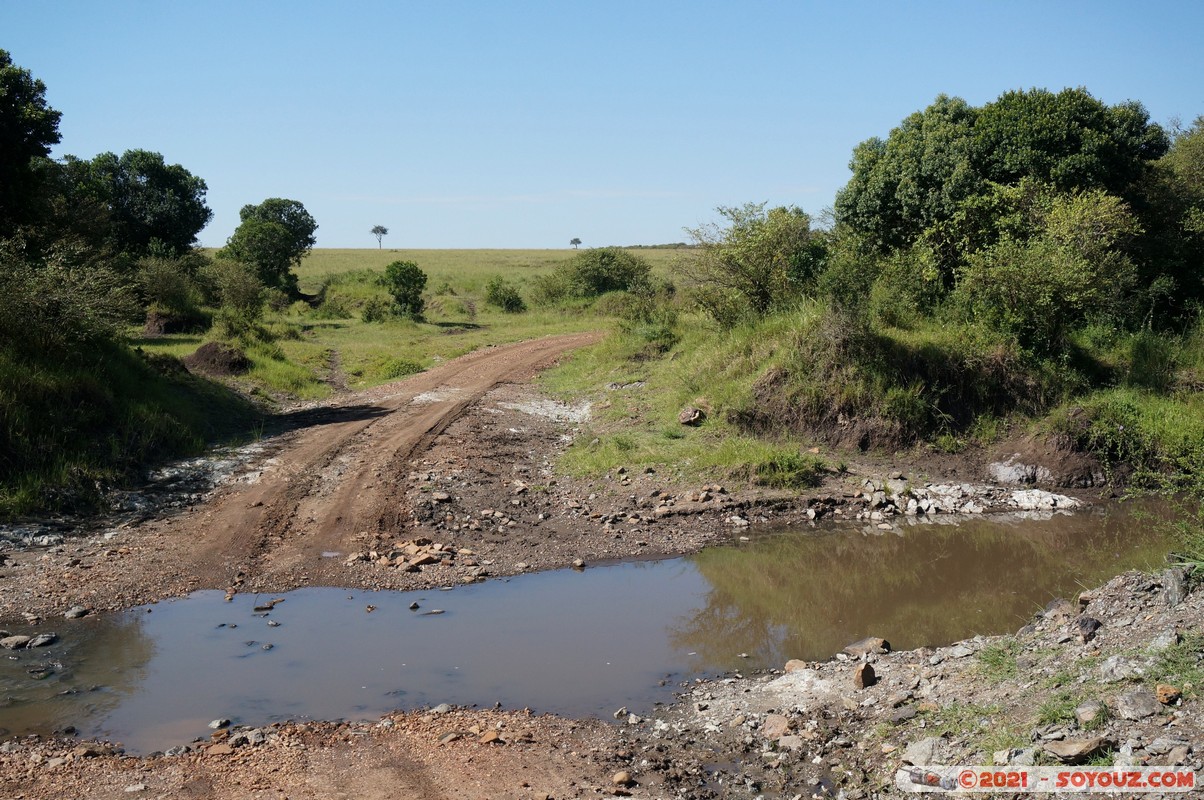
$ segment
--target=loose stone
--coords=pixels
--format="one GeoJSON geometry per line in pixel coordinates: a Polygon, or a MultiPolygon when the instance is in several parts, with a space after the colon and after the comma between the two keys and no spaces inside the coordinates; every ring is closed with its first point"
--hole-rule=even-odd
{"type": "Polygon", "coordinates": [[[1126,693],[1117,697],[1116,702],[1117,715],[1122,719],[1131,720],[1137,720],[1152,716],[1160,711],[1163,706],[1152,692],[1143,689],[1126,693]]]}

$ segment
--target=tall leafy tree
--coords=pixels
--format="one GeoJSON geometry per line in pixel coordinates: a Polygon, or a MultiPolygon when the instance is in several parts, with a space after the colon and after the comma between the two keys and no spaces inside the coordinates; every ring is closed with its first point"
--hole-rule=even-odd
{"type": "Polygon", "coordinates": [[[974,124],[974,157],[978,171],[988,180],[1008,184],[1027,177],[1047,182],[1062,191],[1102,189],[1130,201],[1135,184],[1142,178],[1150,162],[1167,153],[1169,138],[1160,126],[1150,123],[1148,113],[1140,103],[1126,102],[1110,107],[1081,89],[1066,89],[1056,93],[1040,89],[1008,92],[982,108],[974,124]]]}
{"type": "Polygon", "coordinates": [[[289,260],[293,266],[299,266],[301,261],[312,249],[316,243],[315,231],[318,227],[317,222],[300,201],[281,198],[270,198],[257,205],[248,204],[240,210],[241,223],[255,222],[272,223],[282,226],[289,234],[289,260]]]}
{"type": "Polygon", "coordinates": [[[280,289],[292,293],[296,292],[296,278],[291,270],[296,256],[296,243],[294,233],[279,222],[249,219],[240,224],[228,241],[226,247],[218,254],[223,258],[238,261],[251,266],[264,286],[280,289]]]}
{"type": "Polygon", "coordinates": [[[928,239],[949,263],[964,255],[954,252],[946,228],[969,200],[994,192],[997,185],[1014,185],[1027,178],[1064,192],[1103,189],[1137,206],[1140,182],[1153,161],[1165,153],[1169,142],[1163,128],[1151,123],[1145,110],[1138,102],[1107,106],[1083,89],[1069,89],[1056,93],[1038,89],[1009,92],[980,108],[969,107],[962,99],[940,96],[929,108],[910,116],[884,140],[870,139],[857,147],[850,165],[854,175],[835,201],[837,219],[859,233],[872,249],[882,253],[928,239]]]}
{"type": "Polygon", "coordinates": [[[984,180],[972,162],[972,133],[979,112],[961,99],[940,95],[928,108],[910,115],[886,139],[872,138],[856,146],[850,166],[854,175],[836,198],[837,219],[863,234],[871,247],[882,252],[912,244],[925,229],[950,216],[961,201],[981,190],[984,180]]]}
{"type": "Polygon", "coordinates": [[[29,207],[28,199],[37,184],[33,161],[49,156],[51,146],[61,141],[58,129],[61,113],[50,107],[45,100],[45,85],[27,70],[14,65],[8,52],[0,49],[0,235],[10,234],[17,224],[27,221],[25,212],[29,207]]]}
{"type": "Polygon", "coordinates": [[[87,177],[90,192],[109,208],[112,240],[117,250],[136,255],[156,254],[181,255],[196,243],[197,236],[214,215],[205,202],[207,187],[205,181],[178,164],[167,164],[161,154],[143,150],[128,150],[119,157],[112,153],[99,154],[88,164],[87,177]]]}

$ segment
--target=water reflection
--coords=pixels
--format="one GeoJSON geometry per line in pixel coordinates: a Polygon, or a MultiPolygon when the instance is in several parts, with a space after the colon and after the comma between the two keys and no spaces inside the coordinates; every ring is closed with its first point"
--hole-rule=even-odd
{"type": "Polygon", "coordinates": [[[391,710],[442,703],[492,705],[607,718],[619,705],[647,712],[655,701],[670,700],[676,682],[693,674],[756,666],[779,666],[788,658],[827,658],[849,642],[867,635],[883,635],[897,647],[941,644],[977,633],[1011,632],[1047,600],[1099,582],[1120,570],[1158,564],[1167,546],[1156,527],[1115,508],[1040,522],[981,519],[868,534],[855,527],[768,535],[746,545],[709,549],[693,557],[536,574],[438,592],[367,592],[317,588],[291,592],[267,614],[253,609],[265,599],[240,594],[227,604],[221,592],[205,592],[118,615],[55,622],[60,642],[46,649],[0,653],[0,726],[15,733],[77,726],[81,734],[121,740],[132,753],[164,749],[208,734],[207,721],[222,716],[250,726],[298,718],[369,719],[391,710]],[[38,681],[28,671],[48,666],[53,674],[38,681]]]}
{"type": "Polygon", "coordinates": [[[1015,630],[1053,597],[1068,596],[1128,568],[1150,568],[1160,564],[1167,549],[1167,536],[1147,520],[1163,511],[1160,504],[1149,502],[1033,521],[1009,516],[964,519],[956,525],[903,524],[894,531],[836,529],[807,535],[785,534],[763,538],[745,546],[707,549],[689,559],[712,586],[703,608],[675,623],[669,638],[680,649],[697,653],[692,665],[700,669],[739,666],[732,652],[747,652],[757,664],[779,665],[789,658],[824,659],[862,636],[884,636],[897,648],[942,644],[979,633],[994,634],[1015,630]]]}
{"type": "Polygon", "coordinates": [[[32,650],[0,651],[0,729],[15,734],[61,730],[78,723],[81,718],[104,717],[142,689],[148,665],[157,651],[156,641],[146,628],[147,613],[143,611],[71,620],[59,620],[36,627],[5,626],[11,633],[30,635],[53,631],[60,637],[53,645],[32,650]]]}

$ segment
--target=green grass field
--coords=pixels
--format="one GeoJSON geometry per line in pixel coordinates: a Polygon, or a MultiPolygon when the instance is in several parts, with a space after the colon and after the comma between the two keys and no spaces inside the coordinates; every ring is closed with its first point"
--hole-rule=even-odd
{"type": "MultiPolygon", "coordinates": [[[[533,277],[548,274],[574,254],[572,249],[524,250],[416,250],[410,249],[315,249],[297,270],[301,290],[312,295],[324,290],[325,302],[316,309],[300,302],[265,317],[264,326],[272,334],[270,343],[256,343],[246,349],[253,366],[245,382],[276,394],[309,399],[330,395],[334,383],[343,382],[350,388],[362,388],[388,381],[485,346],[556,334],[611,328],[614,318],[597,312],[587,303],[566,303],[547,308],[530,305],[526,313],[508,314],[485,303],[485,288],[491,278],[500,275],[528,296],[533,277]],[[362,321],[362,308],[369,299],[386,295],[376,281],[388,263],[400,260],[414,261],[427,275],[425,321],[420,323],[399,319],[368,323],[362,321]]],[[[131,343],[153,353],[186,357],[205,341],[205,336],[179,334],[152,338],[135,335],[131,343]]],[[[651,263],[655,272],[667,274],[674,259],[689,251],[671,248],[639,248],[632,251],[651,263]]]]}
{"type": "MultiPolygon", "coordinates": [[[[332,249],[314,249],[305,259],[297,272],[301,289],[307,292],[315,291],[326,276],[365,269],[383,272],[386,265],[398,260],[415,262],[428,276],[428,290],[446,283],[456,286],[481,286],[495,275],[501,275],[512,281],[521,283],[533,275],[549,272],[558,264],[572,257],[576,251],[572,249],[391,249],[332,249]]],[[[679,257],[684,250],[672,248],[637,248],[630,251],[646,259],[657,272],[665,272],[674,259],[679,257]]]]}

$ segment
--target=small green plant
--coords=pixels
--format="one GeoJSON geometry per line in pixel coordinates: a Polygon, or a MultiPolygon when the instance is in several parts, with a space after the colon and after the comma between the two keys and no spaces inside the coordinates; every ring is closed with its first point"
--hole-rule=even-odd
{"type": "Polygon", "coordinates": [[[933,442],[933,449],[939,452],[947,454],[956,454],[961,452],[966,448],[966,444],[965,440],[955,435],[946,432],[939,435],[933,442]]]}
{"type": "Polygon", "coordinates": [[[1075,694],[1068,691],[1062,691],[1054,695],[1041,704],[1038,709],[1037,720],[1037,725],[1045,725],[1056,724],[1070,721],[1075,718],[1074,711],[1079,701],[1075,694]]]}
{"type": "Polygon", "coordinates": [[[984,753],[992,753],[1002,750],[1020,749],[1029,745],[1029,739],[1007,725],[1002,725],[992,728],[982,739],[979,745],[984,753]]]}
{"type": "Polygon", "coordinates": [[[1021,650],[1021,643],[1010,637],[982,648],[977,654],[979,670],[990,682],[997,683],[1015,676],[1018,671],[1017,657],[1021,650]]]}
{"type": "Polygon", "coordinates": [[[381,363],[375,371],[376,375],[381,378],[387,380],[394,380],[424,371],[423,367],[419,364],[413,361],[405,359],[390,359],[381,363]]]}
{"type": "Polygon", "coordinates": [[[1082,726],[1085,731],[1092,731],[1100,729],[1106,725],[1110,718],[1110,712],[1107,705],[1101,705],[1095,717],[1082,726]]]}
{"type": "Polygon", "coordinates": [[[755,469],[755,475],[758,482],[768,486],[779,488],[806,488],[821,485],[826,469],[824,462],[819,458],[809,455],[786,453],[777,455],[758,464],[755,469]]]}
{"type": "Polygon", "coordinates": [[[368,299],[364,304],[361,310],[361,315],[363,322],[370,323],[383,322],[394,315],[394,304],[387,299],[382,297],[376,296],[368,299]]]}
{"type": "Polygon", "coordinates": [[[1148,676],[1151,681],[1162,681],[1174,683],[1179,686],[1190,682],[1195,688],[1204,683],[1204,632],[1192,631],[1183,634],[1181,640],[1176,644],[1166,648],[1160,652],[1148,676]]]}
{"type": "Polygon", "coordinates": [[[932,731],[931,735],[938,736],[949,734],[976,734],[980,731],[994,725],[1002,712],[999,705],[988,705],[966,704],[956,702],[930,713],[930,724],[928,728],[932,731]]]}
{"type": "Polygon", "coordinates": [[[520,313],[526,310],[526,305],[516,287],[500,276],[496,276],[488,282],[486,289],[486,302],[497,307],[505,313],[520,313]]]}
{"type": "Polygon", "coordinates": [[[1074,681],[1076,676],[1066,670],[1062,670],[1047,678],[1041,684],[1044,688],[1053,689],[1068,685],[1074,681]]]}

